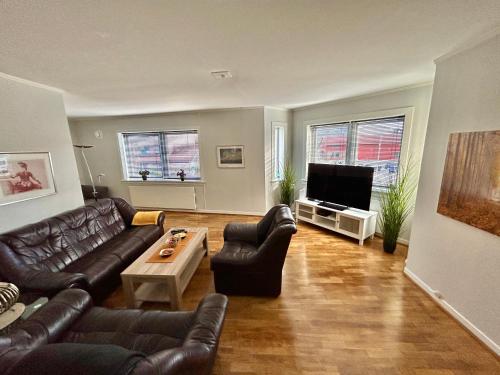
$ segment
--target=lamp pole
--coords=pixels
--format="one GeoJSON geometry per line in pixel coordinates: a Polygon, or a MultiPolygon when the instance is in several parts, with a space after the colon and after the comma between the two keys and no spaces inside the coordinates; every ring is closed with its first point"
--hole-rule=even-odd
{"type": "Polygon", "coordinates": [[[80,148],[82,156],[86,166],[90,179],[93,190],[92,194],[94,198],[97,202],[97,194],[98,196],[93,178],[90,167],[85,154],[83,150],[94,147],[93,145],[72,145],[76,148],[80,148]]]}

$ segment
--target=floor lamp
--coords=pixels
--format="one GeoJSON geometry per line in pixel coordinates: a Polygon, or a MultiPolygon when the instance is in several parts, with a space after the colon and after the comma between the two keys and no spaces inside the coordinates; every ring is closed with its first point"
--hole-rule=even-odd
{"type": "Polygon", "coordinates": [[[94,147],[93,145],[72,145],[76,148],[80,149],[84,161],[87,168],[91,183],[93,189],[92,194],[95,200],[97,201],[98,192],[96,190],[95,184],[93,178],[89,164],[85,155],[84,150],[87,149],[94,147]]]}

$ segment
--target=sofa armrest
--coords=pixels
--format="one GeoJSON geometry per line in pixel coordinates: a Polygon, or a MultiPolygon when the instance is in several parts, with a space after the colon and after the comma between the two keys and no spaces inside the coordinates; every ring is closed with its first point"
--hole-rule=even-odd
{"type": "Polygon", "coordinates": [[[202,343],[211,346],[216,346],[218,342],[221,333],[224,320],[226,313],[228,302],[228,298],[222,294],[213,293],[205,296],[199,304],[194,316],[193,324],[185,340],[185,344],[202,343]]]}
{"type": "Polygon", "coordinates": [[[224,241],[240,241],[247,242],[253,244],[257,244],[258,238],[257,224],[249,223],[240,223],[234,222],[226,225],[224,231],[224,241]]]}
{"type": "Polygon", "coordinates": [[[159,227],[161,231],[161,235],[163,235],[165,233],[164,224],[166,216],[165,217],[165,212],[162,211],[158,217],[156,226],[160,226],[159,227]]]}
{"type": "Polygon", "coordinates": [[[146,360],[140,362],[133,372],[134,375],[159,374],[210,374],[215,358],[219,340],[226,312],[228,300],[227,297],[221,294],[209,294],[200,303],[193,317],[193,323],[182,347],[172,349],[159,352],[152,355],[148,356],[146,360]]]}
{"type": "Polygon", "coordinates": [[[44,271],[29,271],[23,278],[19,284],[23,291],[45,291],[49,293],[71,288],[88,289],[88,281],[86,275],[79,273],[56,272],[44,271]]]}
{"type": "MultiPolygon", "coordinates": [[[[127,227],[131,226],[133,219],[135,215],[138,211],[132,206],[128,202],[121,198],[112,198],[121,216],[122,216],[127,227]]],[[[162,211],[157,219],[156,225],[160,227],[163,235],[164,233],[164,229],[165,213],[162,211]]]]}
{"type": "Polygon", "coordinates": [[[211,350],[205,345],[190,345],[192,346],[180,347],[162,351],[155,353],[149,356],[144,360],[140,361],[131,373],[131,375],[156,375],[160,374],[165,375],[208,375],[212,373],[213,362],[211,350]]]}
{"type": "Polygon", "coordinates": [[[36,347],[43,344],[52,343],[58,341],[61,337],[92,305],[92,300],[89,294],[85,291],[78,289],[69,289],[60,292],[37,311],[16,326],[14,330],[8,333],[9,347],[13,347],[17,349],[27,349],[36,347]]]}

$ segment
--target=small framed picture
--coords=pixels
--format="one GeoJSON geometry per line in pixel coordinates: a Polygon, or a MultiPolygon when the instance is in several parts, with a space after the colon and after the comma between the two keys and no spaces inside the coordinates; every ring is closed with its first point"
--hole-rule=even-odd
{"type": "Polygon", "coordinates": [[[30,199],[38,198],[56,193],[51,158],[49,152],[37,152],[15,153],[0,152],[0,205],[10,204],[30,199]]]}
{"type": "Polygon", "coordinates": [[[236,146],[217,146],[217,153],[218,167],[223,168],[244,168],[245,164],[244,163],[244,146],[238,145],[236,146]]]}

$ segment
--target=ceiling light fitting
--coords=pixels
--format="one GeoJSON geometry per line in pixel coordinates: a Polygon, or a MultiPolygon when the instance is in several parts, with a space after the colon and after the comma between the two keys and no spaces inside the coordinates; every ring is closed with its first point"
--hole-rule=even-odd
{"type": "Polygon", "coordinates": [[[211,74],[215,79],[223,79],[232,78],[232,75],[230,71],[224,70],[222,71],[212,71],[211,74]]]}

